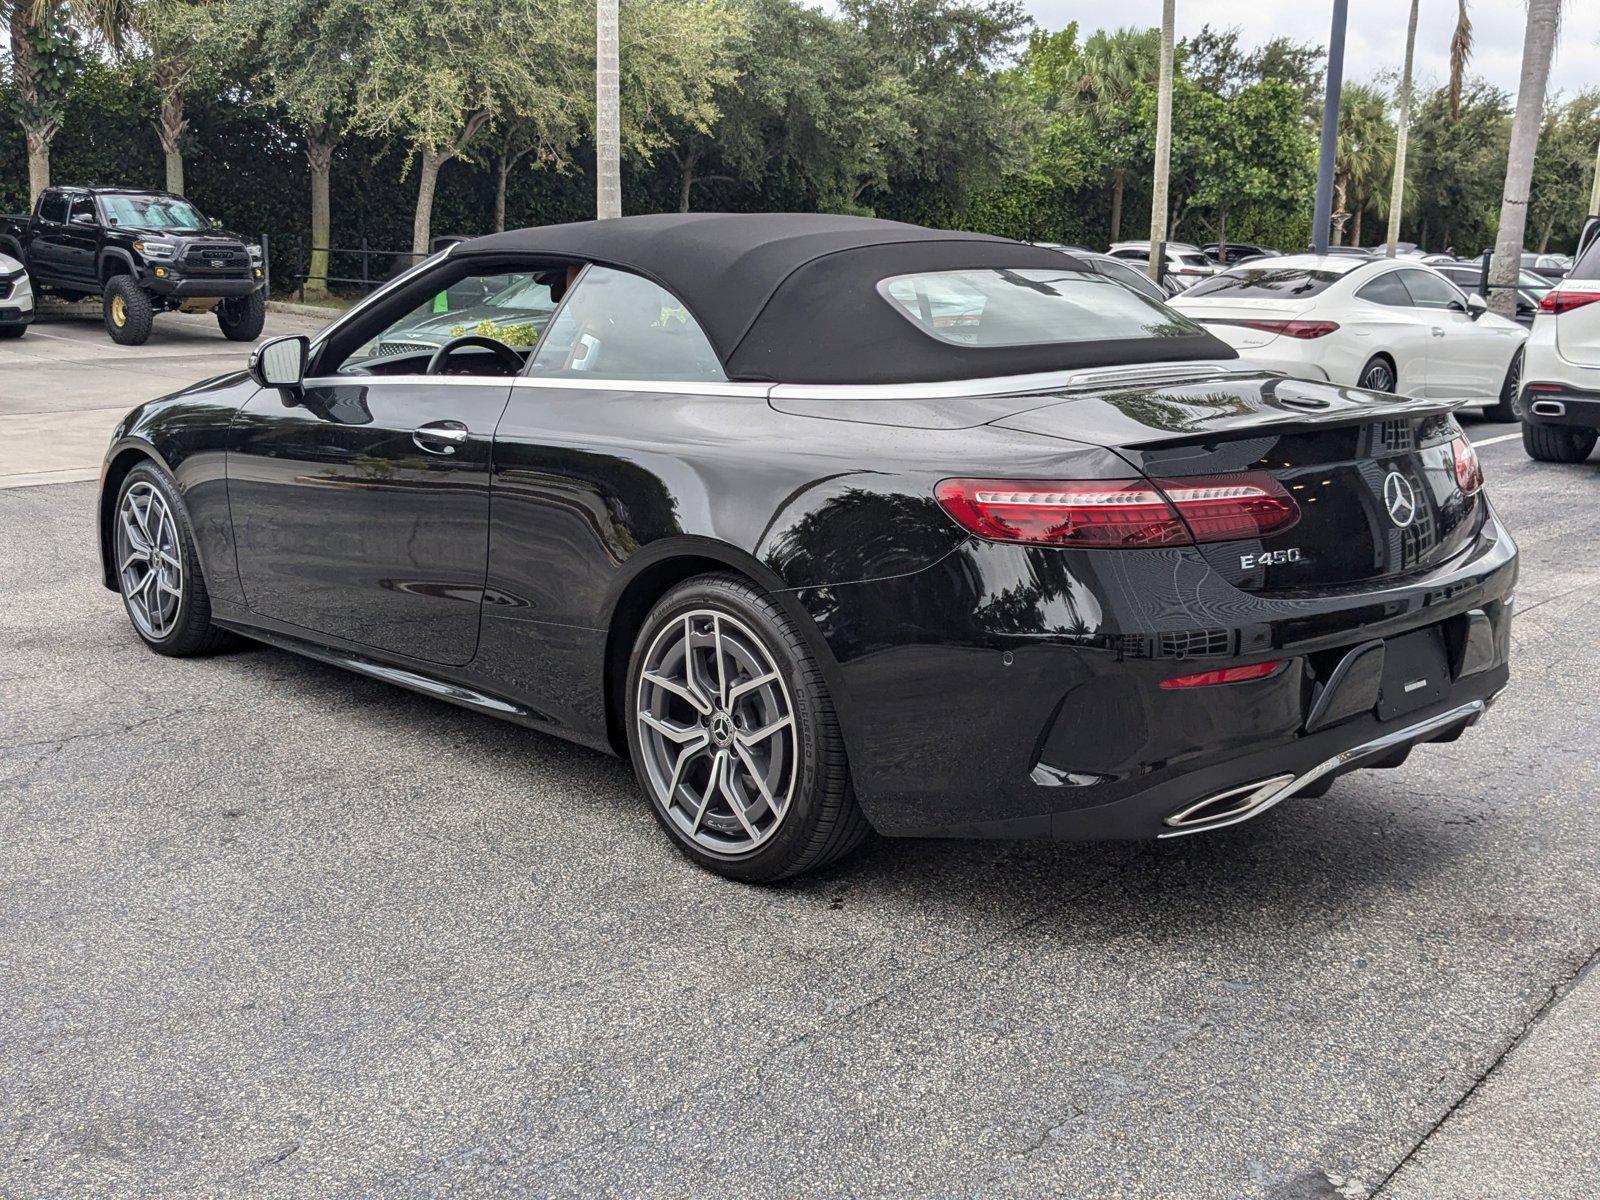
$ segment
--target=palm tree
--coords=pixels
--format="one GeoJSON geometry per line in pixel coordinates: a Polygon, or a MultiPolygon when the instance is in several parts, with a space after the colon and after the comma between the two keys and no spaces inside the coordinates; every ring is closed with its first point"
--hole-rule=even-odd
{"type": "Polygon", "coordinates": [[[55,31],[64,34],[63,17],[118,47],[131,18],[132,0],[0,0],[0,27],[8,41],[13,96],[25,134],[28,156],[30,203],[50,184],[50,146],[60,127],[59,96],[53,95],[52,81],[41,76],[51,65],[38,60],[37,43],[44,32],[43,44],[72,52],[71,43],[64,38],[47,36],[55,31]]]}
{"type": "Polygon", "coordinates": [[[1399,107],[1389,205],[1386,250],[1386,256],[1393,259],[1396,255],[1404,202],[1406,157],[1413,96],[1413,62],[1420,0],[1411,0],[1404,63],[1398,98],[1399,107]]]}
{"type": "Polygon", "coordinates": [[[1546,91],[1560,21],[1562,0],[1529,0],[1517,101],[1513,119],[1499,226],[1490,274],[1490,308],[1504,316],[1512,317],[1517,295],[1515,285],[1520,268],[1532,174],[1538,141],[1543,122],[1546,91]]]}
{"type": "Polygon", "coordinates": [[[1467,6],[1467,0],[1458,0],[1458,20],[1450,41],[1450,67],[1448,93],[1450,115],[1452,122],[1459,119],[1465,71],[1473,49],[1473,29],[1467,6]]]}
{"type": "Polygon", "coordinates": [[[596,94],[597,218],[608,218],[621,216],[620,179],[620,120],[618,0],[596,0],[597,51],[596,74],[596,94]]]}
{"type": "Polygon", "coordinates": [[[1098,31],[1085,42],[1082,53],[1084,71],[1076,86],[1078,100],[1087,114],[1100,144],[1113,160],[1110,241],[1119,241],[1124,196],[1135,130],[1130,119],[1138,90],[1154,81],[1158,73],[1159,43],[1155,30],[1124,28],[1110,32],[1098,31]]]}
{"type": "Polygon", "coordinates": [[[1162,246],[1166,238],[1172,130],[1175,13],[1173,0],[1163,0],[1158,91],[1158,113],[1151,209],[1149,272],[1152,279],[1159,278],[1159,265],[1162,260],[1162,246]]]}
{"type": "Polygon", "coordinates": [[[1335,228],[1341,242],[1346,220],[1353,216],[1351,244],[1360,245],[1363,212],[1391,163],[1393,128],[1389,122],[1387,96],[1375,87],[1365,84],[1353,84],[1343,89],[1339,118],[1338,139],[1335,161],[1335,228]]]}

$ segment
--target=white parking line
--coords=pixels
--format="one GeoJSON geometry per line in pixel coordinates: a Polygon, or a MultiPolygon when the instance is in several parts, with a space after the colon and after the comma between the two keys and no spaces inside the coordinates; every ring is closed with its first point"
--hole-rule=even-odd
{"type": "Polygon", "coordinates": [[[1520,438],[1521,434],[1520,432],[1501,435],[1479,441],[1473,441],[1472,444],[1475,448],[1480,448],[1515,439],[1520,438]]]}

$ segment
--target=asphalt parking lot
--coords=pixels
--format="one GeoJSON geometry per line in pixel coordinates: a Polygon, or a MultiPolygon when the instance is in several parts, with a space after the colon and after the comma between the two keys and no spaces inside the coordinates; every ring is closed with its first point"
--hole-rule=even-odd
{"type": "MultiPolygon", "coordinates": [[[[89,481],[0,489],[0,1196],[718,1196],[1581,1197],[1600,1191],[1600,825],[1594,680],[1600,672],[1600,566],[1591,547],[1600,504],[1600,459],[1576,468],[1531,463],[1507,426],[1473,424],[1494,498],[1524,549],[1512,684],[1485,722],[1455,745],[1421,748],[1400,771],[1361,773],[1241,828],[1154,846],[877,841],[832,872],[775,890],[742,888],[701,873],[667,847],[623,763],[284,653],[257,647],[197,661],[145,652],[95,573],[89,481]]],[[[197,326],[152,367],[76,326],[51,351],[44,325],[0,354],[0,433],[17,403],[107,412],[239,361],[242,349],[197,326]]]]}

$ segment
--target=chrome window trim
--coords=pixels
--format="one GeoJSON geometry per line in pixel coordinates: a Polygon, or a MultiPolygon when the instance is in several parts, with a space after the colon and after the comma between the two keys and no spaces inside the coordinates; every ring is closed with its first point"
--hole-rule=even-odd
{"type": "Polygon", "coordinates": [[[776,388],[770,383],[726,381],[647,380],[603,378],[517,376],[512,381],[515,388],[529,388],[609,391],[765,398],[776,388]]]}
{"type": "Polygon", "coordinates": [[[1256,372],[1260,369],[1234,360],[1200,360],[1196,361],[1167,361],[1142,364],[922,383],[857,385],[847,384],[814,385],[780,384],[771,386],[772,399],[832,400],[836,399],[930,400],[1051,391],[1132,383],[1155,383],[1190,378],[1207,378],[1256,372]]]}

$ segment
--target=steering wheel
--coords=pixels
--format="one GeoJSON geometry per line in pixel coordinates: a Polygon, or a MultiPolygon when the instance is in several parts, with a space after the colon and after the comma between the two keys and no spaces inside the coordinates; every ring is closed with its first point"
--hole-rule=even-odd
{"type": "Polygon", "coordinates": [[[449,359],[457,350],[472,347],[490,350],[501,363],[508,368],[510,374],[518,374],[524,366],[522,358],[510,347],[495,339],[475,334],[470,334],[453,338],[438,347],[429,360],[424,372],[425,376],[442,374],[449,359]]]}

